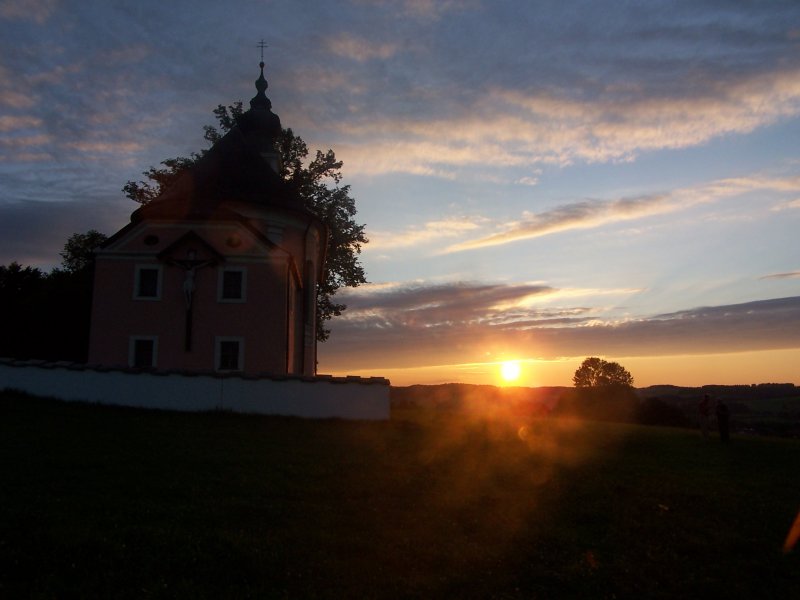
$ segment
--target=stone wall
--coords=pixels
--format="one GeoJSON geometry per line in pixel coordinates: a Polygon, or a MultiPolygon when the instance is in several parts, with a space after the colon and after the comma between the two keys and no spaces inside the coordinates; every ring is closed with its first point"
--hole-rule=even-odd
{"type": "Polygon", "coordinates": [[[215,410],[312,418],[336,418],[362,420],[385,420],[390,418],[389,397],[389,381],[383,378],[337,377],[326,376],[302,377],[265,375],[255,376],[222,375],[211,372],[203,373],[106,368],[72,363],[0,359],[0,389],[17,390],[39,396],[52,397],[68,401],[84,401],[134,407],[182,411],[211,411],[215,410]]]}

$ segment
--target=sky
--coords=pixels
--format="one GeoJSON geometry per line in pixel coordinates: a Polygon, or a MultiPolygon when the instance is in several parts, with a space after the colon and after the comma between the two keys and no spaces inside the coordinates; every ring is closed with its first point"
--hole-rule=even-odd
{"type": "Polygon", "coordinates": [[[262,38],[272,110],[314,149],[335,150],[370,241],[360,255],[370,283],[337,295],[349,308],[332,323],[331,339],[320,346],[319,372],[387,377],[396,385],[449,382],[498,383],[502,362],[519,361],[519,385],[571,385],[572,374],[587,355],[619,362],[632,372],[637,386],[660,384],[689,385],[800,381],[800,2],[719,0],[602,2],[469,0],[229,1],[0,0],[0,261],[51,268],[69,235],[94,228],[109,235],[125,225],[136,205],[122,195],[122,186],[162,160],[204,148],[203,126],[214,123],[212,108],[254,96],[262,38]]]}

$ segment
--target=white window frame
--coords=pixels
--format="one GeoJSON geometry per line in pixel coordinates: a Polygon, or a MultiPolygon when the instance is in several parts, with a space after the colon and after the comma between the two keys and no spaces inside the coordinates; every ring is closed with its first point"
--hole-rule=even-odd
{"type": "Polygon", "coordinates": [[[163,272],[162,265],[150,264],[138,264],[135,268],[133,299],[147,301],[160,301],[162,296],[163,272]],[[143,296],[139,295],[141,271],[145,270],[157,270],[157,292],[155,296],[143,296]]]}
{"type": "Polygon", "coordinates": [[[219,303],[242,303],[246,302],[247,292],[247,267],[222,267],[218,269],[218,291],[217,298],[219,303]],[[227,272],[238,272],[242,273],[241,284],[241,298],[223,298],[224,286],[224,274],[227,272]]]}
{"type": "Polygon", "coordinates": [[[148,367],[136,367],[139,368],[155,368],[158,363],[158,336],[152,335],[131,335],[129,338],[129,356],[128,363],[129,367],[135,368],[136,344],[137,341],[153,341],[153,349],[152,364],[148,367]]]}
{"type": "Polygon", "coordinates": [[[214,365],[215,371],[222,372],[240,372],[244,370],[244,337],[238,336],[215,336],[215,346],[214,365]],[[236,342],[239,344],[238,361],[238,369],[222,369],[220,365],[221,357],[221,346],[223,342],[236,342]]]}

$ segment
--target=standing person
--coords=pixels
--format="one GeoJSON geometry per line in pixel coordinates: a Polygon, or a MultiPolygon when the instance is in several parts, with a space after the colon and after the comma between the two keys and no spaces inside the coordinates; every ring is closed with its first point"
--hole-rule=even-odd
{"type": "Polygon", "coordinates": [[[709,434],[711,404],[710,395],[705,394],[698,407],[700,427],[704,439],[709,439],[709,434]]]}
{"type": "Polygon", "coordinates": [[[718,427],[720,435],[720,439],[723,443],[727,443],[729,440],[729,410],[726,404],[720,400],[716,406],[716,415],[718,427]]]}

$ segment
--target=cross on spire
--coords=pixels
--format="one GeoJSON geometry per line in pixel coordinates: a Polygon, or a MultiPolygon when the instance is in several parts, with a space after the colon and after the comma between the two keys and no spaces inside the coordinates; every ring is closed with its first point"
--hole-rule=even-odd
{"type": "Polygon", "coordinates": [[[256,46],[260,48],[261,54],[261,61],[263,64],[264,52],[264,48],[266,48],[269,46],[264,42],[263,37],[260,42],[256,46]]]}

